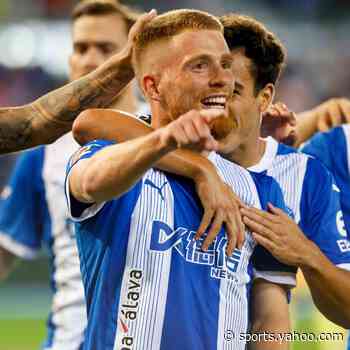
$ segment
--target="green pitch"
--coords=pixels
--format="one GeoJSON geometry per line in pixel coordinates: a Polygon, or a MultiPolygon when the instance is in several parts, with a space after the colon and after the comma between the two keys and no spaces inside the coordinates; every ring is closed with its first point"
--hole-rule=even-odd
{"type": "Polygon", "coordinates": [[[42,343],[45,338],[45,320],[34,320],[26,319],[20,320],[16,319],[4,320],[0,319],[0,350],[36,350],[40,349],[42,343]]]}

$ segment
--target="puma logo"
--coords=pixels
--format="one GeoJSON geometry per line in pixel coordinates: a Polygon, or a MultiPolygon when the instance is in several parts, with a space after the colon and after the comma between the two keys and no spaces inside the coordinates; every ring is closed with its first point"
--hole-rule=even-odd
{"type": "Polygon", "coordinates": [[[160,187],[156,186],[151,180],[147,179],[146,180],[144,184],[147,185],[151,186],[151,187],[156,189],[164,202],[164,197],[162,193],[162,191],[164,187],[168,182],[166,182],[160,187]]]}

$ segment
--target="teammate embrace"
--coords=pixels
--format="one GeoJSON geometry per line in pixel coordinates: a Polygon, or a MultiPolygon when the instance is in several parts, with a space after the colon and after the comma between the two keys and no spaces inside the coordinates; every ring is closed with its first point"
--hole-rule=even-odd
{"type": "MultiPolygon", "coordinates": [[[[73,130],[79,141],[90,141],[72,156],[67,170],[66,193],[70,215],[75,225],[88,318],[83,349],[245,349],[246,345],[238,335],[248,331],[289,332],[288,291],[294,286],[297,267],[303,272],[317,307],[331,320],[345,327],[350,327],[350,243],[343,228],[338,189],[330,173],[316,160],[278,143],[271,138],[260,139],[262,117],[270,107],[285,58],[284,48],[276,36],[253,18],[233,14],[218,18],[202,11],[190,10],[174,10],[155,17],[154,11],[140,18],[131,30],[125,48],[89,77],[90,86],[99,86],[97,93],[107,93],[102,104],[110,103],[134,75],[150,107],[151,127],[122,111],[96,109],[84,112],[75,123],[73,130]],[[224,336],[229,330],[238,336],[229,339],[224,336]]],[[[288,343],[257,343],[248,345],[253,349],[288,349],[288,343]]],[[[33,105],[45,120],[66,114],[48,112],[40,102],[33,105]]]]}

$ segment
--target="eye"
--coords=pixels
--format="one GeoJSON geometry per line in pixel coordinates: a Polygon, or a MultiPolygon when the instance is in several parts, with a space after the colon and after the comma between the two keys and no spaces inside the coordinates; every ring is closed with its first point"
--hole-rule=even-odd
{"type": "Polygon", "coordinates": [[[82,44],[78,44],[74,46],[74,50],[76,53],[83,54],[87,51],[87,45],[82,44]]]}
{"type": "Polygon", "coordinates": [[[99,48],[104,55],[108,55],[111,54],[115,51],[116,51],[115,47],[113,45],[107,44],[103,44],[105,45],[100,45],[99,48]]]}
{"type": "Polygon", "coordinates": [[[193,65],[193,69],[197,71],[202,71],[208,68],[208,63],[204,61],[199,61],[201,62],[198,62],[193,65]]]}
{"type": "Polygon", "coordinates": [[[227,69],[231,69],[232,65],[232,60],[226,60],[222,62],[222,64],[221,62],[222,68],[227,69]]]}

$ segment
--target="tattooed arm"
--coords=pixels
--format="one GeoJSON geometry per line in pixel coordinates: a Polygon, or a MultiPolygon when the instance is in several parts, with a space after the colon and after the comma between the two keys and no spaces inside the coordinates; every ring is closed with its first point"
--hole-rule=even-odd
{"type": "Polygon", "coordinates": [[[48,94],[29,104],[21,107],[7,108],[0,108],[0,153],[12,152],[42,144],[46,144],[52,142],[65,133],[69,131],[75,118],[85,109],[95,107],[108,107],[133,78],[134,74],[131,63],[132,48],[134,38],[151,19],[157,14],[154,10],[140,17],[130,31],[127,45],[124,50],[110,59],[95,71],[84,77],[48,94]]]}

